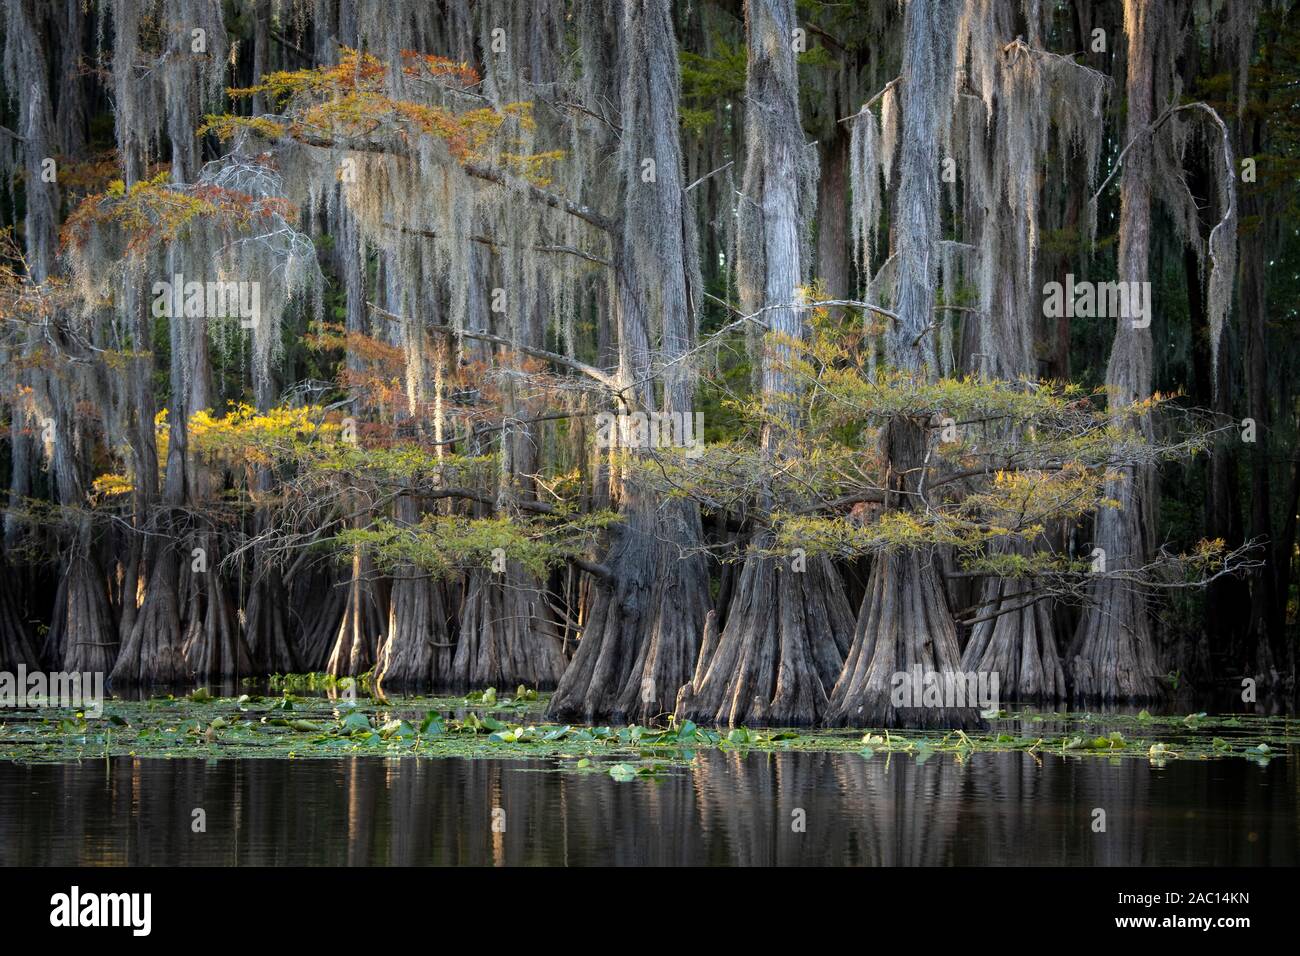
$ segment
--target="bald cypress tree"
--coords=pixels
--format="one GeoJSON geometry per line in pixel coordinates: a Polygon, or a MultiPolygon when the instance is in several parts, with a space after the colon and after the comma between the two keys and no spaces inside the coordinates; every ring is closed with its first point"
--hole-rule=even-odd
{"type": "MultiPolygon", "coordinates": [[[[1173,564],[1154,533],[1161,459],[1203,446],[1157,416],[1182,340],[1156,342],[1124,316],[1097,334],[1057,322],[1048,343],[1038,293],[1048,271],[1099,274],[1111,267],[1110,243],[1086,244],[1094,168],[1119,164],[1096,195],[1119,183],[1118,279],[1143,283],[1184,250],[1198,345],[1215,410],[1249,411],[1272,433],[1252,450],[1251,526],[1266,533],[1290,417],[1286,375],[1272,364],[1271,245],[1283,240],[1259,231],[1237,306],[1245,323],[1248,402],[1213,391],[1232,385],[1238,354],[1220,346],[1234,303],[1236,197],[1233,150],[1261,141],[1246,91],[1257,8],[1078,4],[1072,28],[1062,7],[1013,1],[672,3],[669,0],[11,0],[5,7],[0,169],[10,185],[0,263],[0,400],[9,416],[0,661],[31,660],[30,623],[51,604],[48,663],[113,671],[119,682],[317,669],[354,677],[373,668],[381,686],[557,686],[553,717],[650,721],[670,714],[713,723],[968,724],[971,707],[900,709],[889,698],[894,677],[911,669],[1000,673],[1003,696],[1126,699],[1152,696],[1158,655],[1152,588],[1173,564]],[[203,315],[155,315],[151,282],[182,275],[261,282],[265,321],[249,333],[203,315]],[[710,446],[699,460],[674,448],[608,448],[592,441],[594,414],[710,416],[710,446]],[[1107,436],[1099,435],[1097,397],[1037,380],[1049,351],[1053,369],[1083,368],[1108,348],[1107,436]],[[1112,60],[1076,51],[1094,24],[1122,5],[1126,49],[1112,60]],[[1185,95],[1209,74],[1231,70],[1237,120],[1185,95]],[[1087,532],[1107,566],[1090,577],[1060,539],[1087,532]],[[959,440],[939,438],[948,405],[969,411],[959,440]],[[31,556],[45,549],[57,559],[57,594],[31,556]],[[1104,64],[1117,63],[1116,108],[1107,112],[1104,64]],[[90,155],[111,119],[116,157],[90,155]],[[1057,630],[1084,604],[1067,653],[1057,630]],[[1183,55],[1208,42],[1214,69],[1183,55]]],[[[1261,598],[1252,630],[1256,671],[1285,660],[1280,630],[1294,520],[1251,585],[1261,598]]],[[[1178,304],[1157,312],[1156,337],[1173,330],[1178,304]]]]}
{"type": "MultiPolygon", "coordinates": [[[[1157,691],[1158,667],[1145,594],[1141,589],[1114,577],[1102,577],[1093,587],[1072,647],[1069,665],[1076,696],[1138,700],[1152,697],[1157,691]]],[[[1153,59],[1163,5],[1159,0],[1147,3],[1125,0],[1124,26],[1128,44],[1126,66],[1126,142],[1131,144],[1120,175],[1119,280],[1142,284],[1149,281],[1151,198],[1154,146],[1147,132],[1152,120],[1153,59]]],[[[1151,551],[1154,533],[1155,473],[1150,467],[1126,468],[1108,487],[1106,492],[1120,507],[1101,510],[1096,519],[1095,544],[1104,554],[1108,572],[1140,568],[1151,551]]],[[[1140,327],[1129,317],[1118,318],[1106,376],[1111,409],[1124,409],[1152,393],[1152,336],[1149,326],[1140,327]]],[[[1137,425],[1149,434],[1152,424],[1145,419],[1137,425]]]]}
{"type": "MultiPolygon", "coordinates": [[[[766,469],[776,469],[793,452],[792,439],[800,426],[798,385],[786,369],[792,357],[788,341],[804,339],[803,288],[806,273],[808,213],[816,176],[801,129],[795,53],[795,10],[790,0],[749,0],[745,7],[748,56],[746,82],[746,155],[738,221],[740,307],[747,314],[762,313],[767,336],[760,340],[761,387],[766,417],[761,440],[766,469]]],[[[828,692],[839,674],[852,625],[851,612],[836,570],[825,556],[815,555],[804,565],[763,552],[772,537],[761,533],[744,561],[718,641],[706,641],[693,682],[682,690],[678,715],[725,723],[769,722],[784,724],[815,724],[826,709],[828,692]]]]}
{"type": "MultiPolygon", "coordinates": [[[[898,317],[886,334],[886,357],[891,366],[921,380],[935,380],[939,372],[932,323],[940,233],[939,181],[941,133],[952,90],[953,43],[951,2],[922,3],[915,0],[907,5],[903,26],[902,109],[897,201],[894,208],[895,308],[898,317]]],[[[978,719],[973,708],[895,707],[892,698],[894,675],[917,667],[942,679],[959,671],[960,653],[955,625],[931,554],[916,548],[899,548],[875,556],[845,666],[832,692],[826,722],[836,725],[871,726],[958,726],[978,719]]],[[[897,415],[881,431],[881,455],[888,464],[885,507],[910,510],[921,504],[920,486],[930,443],[936,439],[926,419],[897,415]]]]}
{"type": "MultiPolygon", "coordinates": [[[[624,205],[613,260],[617,299],[618,379],[622,413],[656,410],[691,415],[695,381],[686,357],[694,337],[694,315],[700,295],[692,221],[683,187],[678,105],[679,69],[668,0],[633,0],[624,7],[619,56],[623,123],[619,156],[624,205]],[[647,159],[654,163],[654,179],[642,177],[647,159]],[[656,377],[663,383],[657,397],[656,377]]],[[[579,645],[550,705],[550,715],[594,717],[604,713],[641,721],[672,710],[677,690],[691,677],[709,603],[707,570],[700,550],[702,531],[697,506],[687,501],[661,501],[637,470],[652,466],[652,454],[634,452],[615,476],[621,522],[603,566],[579,645]]]]}
{"type": "MultiPolygon", "coordinates": [[[[4,25],[3,73],[6,89],[17,108],[21,139],[1,153],[0,169],[11,182],[22,176],[25,203],[23,255],[30,278],[35,283],[44,283],[54,271],[59,197],[57,186],[47,174],[47,164],[52,160],[55,131],[52,101],[48,80],[48,58],[55,48],[50,39],[53,26],[45,24],[41,4],[17,0],[6,5],[4,25]]],[[[33,439],[34,409],[15,402],[9,431],[11,468],[9,496],[10,511],[4,516],[3,547],[12,549],[20,540],[23,532],[15,513],[25,508],[40,450],[33,439]]],[[[0,659],[10,671],[19,664],[36,665],[38,650],[19,610],[19,568],[9,565],[0,555],[0,659]]],[[[39,347],[39,338],[29,330],[6,347],[2,360],[17,366],[39,347]]],[[[30,387],[28,375],[15,374],[13,385],[30,387]]]]}
{"type": "MultiPolygon", "coordinates": [[[[1051,170],[1082,168],[1086,186],[1093,185],[1105,126],[1102,108],[1109,83],[1103,74],[1016,37],[1016,4],[967,2],[961,15],[957,55],[959,74],[975,93],[958,97],[952,139],[963,173],[962,220],[975,263],[964,271],[951,253],[944,256],[944,289],[954,289],[962,275],[970,275],[979,293],[975,314],[966,313],[961,350],[972,374],[1029,387],[1039,379],[1036,357],[1041,340],[1041,237],[1047,226],[1045,212],[1054,206],[1056,184],[1071,181],[1051,170]]],[[[1052,598],[1033,577],[990,576],[981,582],[974,621],[962,657],[964,671],[999,674],[1001,692],[1006,698],[1057,699],[1067,695],[1052,598]]],[[[990,543],[991,552],[1031,560],[1035,550],[1051,551],[1061,529],[1052,526],[1030,540],[1010,538],[990,543]]],[[[1006,425],[970,426],[973,431],[1006,430],[1006,425]]],[[[1045,26],[1035,21],[1029,31],[1041,35],[1045,26]]]]}

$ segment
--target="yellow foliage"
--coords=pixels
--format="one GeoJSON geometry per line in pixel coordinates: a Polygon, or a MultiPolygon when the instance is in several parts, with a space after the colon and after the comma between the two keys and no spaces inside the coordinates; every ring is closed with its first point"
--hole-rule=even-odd
{"type": "Polygon", "coordinates": [[[131,493],[134,489],[134,484],[127,476],[116,474],[106,474],[96,477],[92,483],[92,494],[99,498],[106,498],[131,493]]]}
{"type": "Polygon", "coordinates": [[[322,420],[321,410],[311,406],[286,407],[281,405],[262,413],[247,403],[232,403],[225,416],[218,416],[208,409],[198,410],[189,418],[189,435],[192,446],[198,453],[212,457],[220,455],[254,464],[269,464],[277,450],[286,449],[298,442],[318,438],[333,440],[337,435],[340,426],[322,420]]]}

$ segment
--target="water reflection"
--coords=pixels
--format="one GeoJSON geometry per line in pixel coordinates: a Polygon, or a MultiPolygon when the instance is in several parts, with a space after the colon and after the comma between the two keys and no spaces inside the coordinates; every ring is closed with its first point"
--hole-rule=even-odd
{"type": "Polygon", "coordinates": [[[655,781],[616,782],[604,774],[555,773],[549,761],[389,759],[199,761],[119,758],[76,765],[0,766],[0,865],[80,864],[351,865],[716,865],[955,865],[988,864],[1101,865],[1296,865],[1298,858],[1296,753],[1263,767],[1243,761],[1174,761],[1159,771],[1143,761],[1033,757],[1018,753],[980,754],[961,764],[945,754],[919,764],[911,758],[816,753],[750,754],[701,752],[694,767],[655,781]],[[1093,808],[1106,810],[1106,833],[1093,832],[1093,808]],[[206,833],[191,832],[196,807],[206,811],[206,833]],[[504,831],[493,829],[493,808],[504,810],[504,831]]]}

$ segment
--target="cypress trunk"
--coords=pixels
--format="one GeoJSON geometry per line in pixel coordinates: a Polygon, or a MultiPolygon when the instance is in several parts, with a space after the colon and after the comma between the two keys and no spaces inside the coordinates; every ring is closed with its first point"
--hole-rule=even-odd
{"type": "MultiPolygon", "coordinates": [[[[978,709],[968,701],[946,701],[940,706],[897,706],[894,692],[899,678],[919,671],[941,683],[953,680],[961,664],[957,632],[937,570],[936,552],[902,548],[883,552],[875,558],[844,669],[831,694],[826,724],[862,726],[973,726],[979,722],[978,709]]],[[[898,321],[891,325],[886,341],[889,364],[916,377],[936,378],[936,352],[931,328],[937,270],[939,227],[939,122],[948,105],[951,75],[951,4],[942,0],[927,3],[912,0],[905,11],[902,77],[904,124],[894,229],[898,321]]],[[[882,428],[881,449],[888,466],[886,508],[909,509],[919,508],[931,437],[927,420],[899,415],[882,428]]]]}
{"type": "Polygon", "coordinates": [[[623,521],[605,562],[611,575],[598,581],[578,648],[552,699],[547,716],[554,718],[633,720],[644,723],[672,710],[675,693],[691,676],[708,607],[707,569],[701,554],[683,551],[677,542],[702,538],[698,512],[692,504],[678,501],[661,503],[633,480],[625,484],[620,510],[623,521]]]}
{"type": "Polygon", "coordinates": [[[20,664],[34,670],[40,665],[39,652],[23,618],[12,590],[12,583],[15,579],[0,555],[0,671],[13,673],[20,664]]]}
{"type": "MultiPolygon", "coordinates": [[[[661,319],[662,408],[669,413],[692,414],[695,387],[684,360],[693,340],[698,277],[693,218],[686,206],[678,110],[680,73],[670,6],[667,0],[628,0],[622,23],[622,82],[624,213],[613,262],[618,304],[617,327],[623,412],[656,408],[651,371],[651,315],[661,319]],[[641,177],[645,158],[656,161],[653,182],[641,177]]],[[[690,679],[708,608],[708,571],[702,554],[703,533],[697,506],[684,500],[658,501],[637,472],[651,463],[649,454],[635,453],[612,482],[618,490],[621,524],[604,563],[611,574],[598,582],[578,647],[551,701],[548,717],[594,719],[607,716],[644,722],[672,710],[678,689],[690,679]]]]}
{"type": "MultiPolygon", "coordinates": [[[[1014,578],[992,578],[983,588],[982,606],[977,617],[997,616],[975,622],[962,656],[963,671],[998,673],[1000,693],[1008,700],[1057,700],[1067,697],[1065,677],[1056,642],[1050,602],[1032,594],[1035,586],[1032,579],[1014,578]]],[[[1015,541],[1004,545],[1002,550],[1027,555],[1032,554],[1033,546],[1029,542],[1015,541]]]]}
{"type": "MultiPolygon", "coordinates": [[[[1102,549],[1108,574],[1093,582],[1071,650],[1069,668],[1076,699],[1143,701],[1154,697],[1159,689],[1157,660],[1145,593],[1140,587],[1113,574],[1142,567],[1150,550],[1154,526],[1155,480],[1153,468],[1142,466],[1121,468],[1119,478],[1107,483],[1104,496],[1117,502],[1119,507],[1103,509],[1096,518],[1094,547],[1102,549]]],[[[1153,139],[1145,133],[1152,120],[1152,55],[1162,0],[1125,0],[1125,27],[1128,38],[1126,141],[1133,143],[1121,172],[1121,205],[1119,235],[1119,281],[1140,283],[1148,280],[1153,139]]],[[[1110,409],[1118,415],[1131,403],[1151,396],[1152,342],[1150,328],[1135,328],[1131,317],[1119,317],[1106,376],[1110,409]]],[[[1149,416],[1132,423],[1152,438],[1149,416]]]]}
{"type": "MultiPolygon", "coordinates": [[[[413,565],[399,567],[392,583],[387,629],[376,664],[376,684],[396,687],[421,687],[438,686],[450,678],[455,631],[445,583],[429,576],[413,565]]],[[[412,522],[418,519],[418,508],[414,498],[407,496],[397,502],[398,521],[412,522]]]]}
{"type": "MultiPolygon", "coordinates": [[[[790,439],[798,427],[797,386],[787,368],[793,352],[783,339],[803,340],[804,329],[799,307],[803,221],[800,190],[808,190],[811,181],[800,122],[796,64],[791,40],[796,21],[793,0],[748,0],[745,7],[748,44],[746,158],[739,227],[741,238],[738,264],[742,311],[750,314],[764,308],[768,329],[778,338],[764,343],[762,362],[763,399],[772,418],[764,428],[763,451],[774,465],[791,452],[790,439]]],[[[701,677],[681,690],[677,715],[732,724],[751,722],[798,725],[816,724],[826,709],[828,692],[841,668],[852,616],[836,571],[826,557],[816,555],[807,561],[807,570],[761,551],[770,540],[763,536],[749,548],[716,647],[707,661],[702,654],[695,671],[701,677]]]]}
{"type": "Polygon", "coordinates": [[[369,670],[375,661],[379,642],[383,634],[385,621],[371,563],[359,549],[354,549],[350,566],[350,574],[346,585],[342,618],[335,633],[332,647],[325,665],[326,672],[335,677],[358,676],[369,670]]]}

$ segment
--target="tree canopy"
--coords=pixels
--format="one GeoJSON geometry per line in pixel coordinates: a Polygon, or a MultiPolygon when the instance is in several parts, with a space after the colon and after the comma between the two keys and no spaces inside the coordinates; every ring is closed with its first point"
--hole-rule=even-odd
{"type": "Polygon", "coordinates": [[[0,474],[8,480],[0,586],[0,664],[104,671],[122,685],[324,670],[390,687],[534,686],[554,691],[552,716],[735,723],[966,726],[980,719],[971,706],[900,707],[889,693],[899,672],[996,673],[1007,698],[1149,701],[1174,684],[1251,680],[1294,691],[1297,524],[1295,262],[1297,23],[1291,3],[1158,0],[945,0],[843,4],[809,0],[536,0],[98,0],[60,5],[4,0],[0,212],[0,474]]]}

